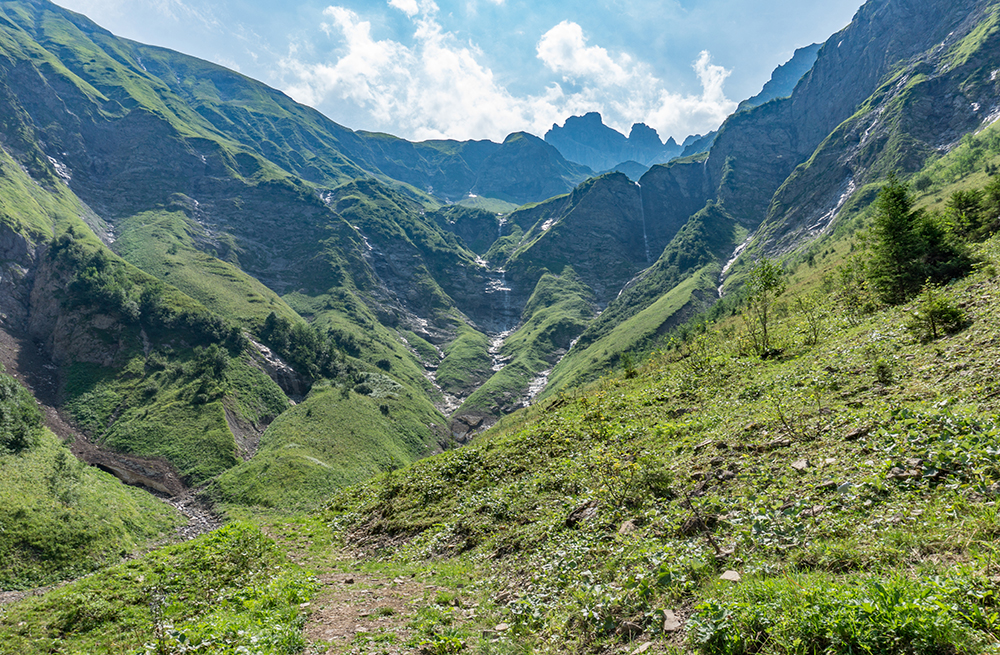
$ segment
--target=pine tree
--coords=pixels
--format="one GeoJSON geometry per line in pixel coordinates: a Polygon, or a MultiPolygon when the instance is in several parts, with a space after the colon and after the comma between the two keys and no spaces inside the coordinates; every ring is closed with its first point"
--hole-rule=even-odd
{"type": "Polygon", "coordinates": [[[965,274],[971,269],[972,260],[965,245],[957,241],[937,221],[922,210],[914,208],[908,187],[892,174],[875,201],[875,215],[870,231],[870,256],[867,267],[868,281],[882,301],[891,304],[899,304],[915,296],[926,282],[942,283],[965,274]]]}
{"type": "Polygon", "coordinates": [[[868,265],[868,274],[870,283],[884,303],[897,304],[903,302],[920,290],[927,273],[923,268],[924,244],[920,232],[922,212],[913,210],[913,202],[907,186],[900,182],[895,175],[891,175],[885,187],[881,189],[875,203],[875,216],[870,230],[871,240],[871,255],[868,265]]]}

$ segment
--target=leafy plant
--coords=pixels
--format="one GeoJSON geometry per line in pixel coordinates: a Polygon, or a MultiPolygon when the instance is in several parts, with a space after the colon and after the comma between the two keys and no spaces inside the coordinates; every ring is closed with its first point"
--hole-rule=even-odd
{"type": "Polygon", "coordinates": [[[751,269],[747,282],[747,298],[746,313],[744,318],[753,351],[760,357],[765,358],[774,354],[772,329],[774,320],[773,310],[776,299],[783,294],[787,285],[783,271],[779,265],[767,258],[763,258],[751,269]]]}

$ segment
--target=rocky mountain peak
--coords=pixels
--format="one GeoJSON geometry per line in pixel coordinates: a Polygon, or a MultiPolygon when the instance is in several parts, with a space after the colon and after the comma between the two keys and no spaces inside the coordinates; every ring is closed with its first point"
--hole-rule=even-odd
{"type": "Polygon", "coordinates": [[[665,162],[681,154],[681,149],[672,138],[664,145],[655,129],[641,123],[634,124],[628,137],[603,123],[602,116],[595,111],[581,116],[569,117],[562,128],[555,124],[545,136],[545,141],[558,149],[566,159],[581,163],[596,171],[610,171],[623,162],[634,161],[646,167],[665,162]]]}
{"type": "Polygon", "coordinates": [[[659,136],[656,130],[642,123],[637,123],[632,126],[628,139],[629,144],[637,148],[648,148],[653,149],[662,147],[664,145],[659,136]]]}

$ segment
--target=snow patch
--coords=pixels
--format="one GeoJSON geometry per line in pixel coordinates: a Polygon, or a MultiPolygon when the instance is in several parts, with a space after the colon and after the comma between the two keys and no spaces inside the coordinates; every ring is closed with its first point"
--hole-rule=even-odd
{"type": "Polygon", "coordinates": [[[862,147],[866,145],[871,135],[880,124],[883,115],[888,107],[883,105],[878,110],[871,124],[864,133],[861,138],[860,143],[862,147]]]}
{"type": "Polygon", "coordinates": [[[59,177],[65,182],[68,186],[72,179],[71,172],[67,166],[53,157],[47,157],[50,163],[59,177]]]}
{"type": "Polygon", "coordinates": [[[307,455],[300,455],[305,459],[315,464],[328,469],[332,468],[330,465],[314,457],[307,455]]]}

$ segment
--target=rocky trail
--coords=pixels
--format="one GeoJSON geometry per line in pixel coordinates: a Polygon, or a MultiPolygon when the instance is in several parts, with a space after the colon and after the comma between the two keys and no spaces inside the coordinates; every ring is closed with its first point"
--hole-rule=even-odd
{"type": "Polygon", "coordinates": [[[423,609],[445,601],[457,624],[473,620],[476,615],[476,606],[462,603],[453,587],[444,586],[430,570],[415,571],[394,567],[360,570],[359,559],[335,545],[321,544],[319,539],[314,540],[295,526],[287,525],[265,530],[289,555],[294,562],[314,572],[321,587],[310,603],[303,606],[309,616],[303,629],[308,645],[305,652],[310,655],[336,655],[377,653],[381,655],[394,655],[420,651],[424,638],[420,630],[423,609]]]}
{"type": "Polygon", "coordinates": [[[318,576],[322,589],[309,607],[310,612],[304,631],[311,652],[316,654],[359,653],[377,652],[385,654],[413,652],[407,645],[413,635],[409,624],[416,616],[415,605],[421,601],[429,588],[422,583],[410,578],[385,579],[369,575],[331,572],[318,576]]]}

